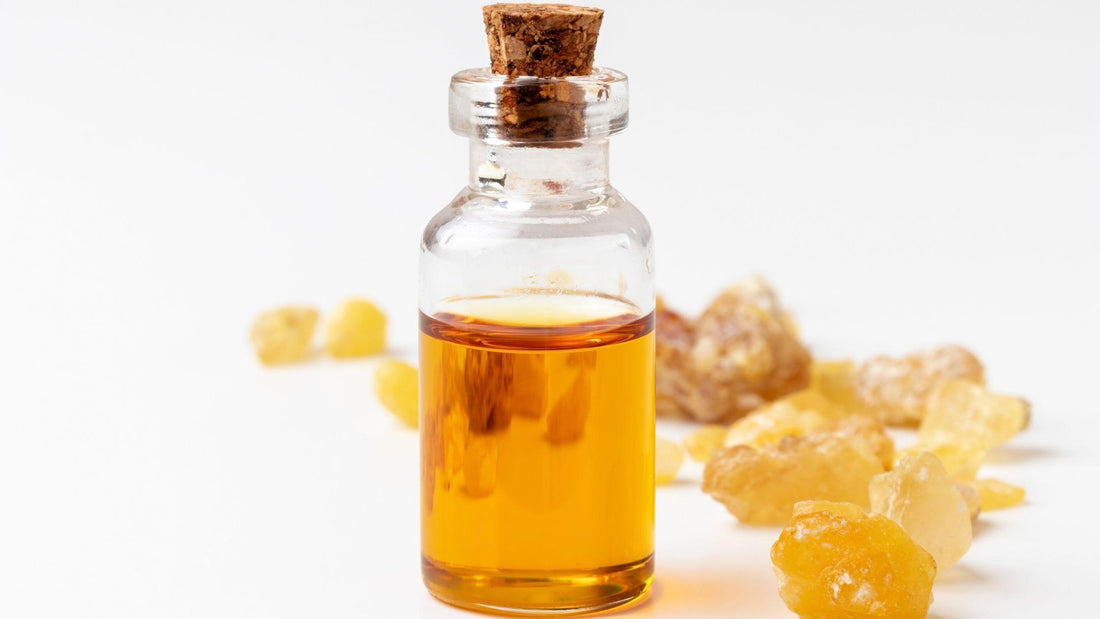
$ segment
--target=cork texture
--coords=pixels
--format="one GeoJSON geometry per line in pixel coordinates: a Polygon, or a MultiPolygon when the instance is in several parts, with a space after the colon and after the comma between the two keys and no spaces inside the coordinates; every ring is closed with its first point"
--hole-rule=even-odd
{"type": "Polygon", "coordinates": [[[591,74],[597,40],[604,12],[600,9],[560,4],[494,4],[483,7],[483,15],[490,53],[491,69],[494,73],[510,76],[561,77],[591,74]]]}

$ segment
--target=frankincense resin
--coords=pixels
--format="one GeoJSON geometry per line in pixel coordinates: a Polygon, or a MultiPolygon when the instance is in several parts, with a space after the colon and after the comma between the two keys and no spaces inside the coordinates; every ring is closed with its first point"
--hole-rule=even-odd
{"type": "MultiPolygon", "coordinates": [[[[460,605],[484,607],[493,604],[534,609],[584,608],[595,594],[634,596],[647,587],[652,574],[654,457],[653,315],[640,315],[626,303],[600,296],[560,295],[555,299],[538,299],[536,294],[458,300],[431,316],[421,315],[421,397],[422,546],[425,580],[437,595],[460,605]]],[[[671,443],[673,462],[661,462],[660,475],[674,475],[683,457],[678,445],[671,443]]]]}

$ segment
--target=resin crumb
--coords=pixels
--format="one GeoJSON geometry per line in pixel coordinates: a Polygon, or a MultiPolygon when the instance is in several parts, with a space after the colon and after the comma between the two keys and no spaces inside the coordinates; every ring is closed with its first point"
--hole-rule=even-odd
{"type": "Polygon", "coordinates": [[[385,408],[395,415],[408,426],[414,428],[418,427],[418,373],[416,369],[408,364],[397,360],[386,360],[379,363],[374,370],[374,388],[376,395],[385,408]]]}
{"type": "Polygon", "coordinates": [[[979,495],[981,510],[989,511],[1013,507],[1022,503],[1026,495],[1025,489],[1001,480],[989,478],[975,481],[963,482],[963,484],[973,489],[979,495]]]}
{"type": "Polygon", "coordinates": [[[684,461],[684,452],[676,442],[657,436],[655,446],[655,484],[662,484],[668,483],[674,480],[684,461]]]}
{"type": "Polygon", "coordinates": [[[263,313],[254,320],[250,333],[250,339],[259,360],[265,365],[276,365],[296,362],[304,359],[309,355],[311,343],[318,319],[318,312],[312,308],[288,306],[263,313]]]}
{"type": "Polygon", "coordinates": [[[328,354],[335,358],[351,358],[372,355],[382,352],[385,347],[385,336],[386,318],[380,309],[369,301],[362,299],[350,299],[341,303],[327,322],[325,348],[328,354]]]}
{"type": "Polygon", "coordinates": [[[858,505],[810,500],[796,505],[793,516],[771,549],[771,560],[779,585],[779,594],[789,609],[804,619],[850,619],[855,618],[914,619],[926,617],[932,598],[932,587],[937,567],[931,555],[912,540],[900,526],[883,516],[866,514],[858,505]]]}
{"type": "Polygon", "coordinates": [[[706,462],[723,446],[729,429],[722,425],[710,424],[698,428],[685,437],[682,441],[683,448],[692,459],[699,462],[706,462]]]}

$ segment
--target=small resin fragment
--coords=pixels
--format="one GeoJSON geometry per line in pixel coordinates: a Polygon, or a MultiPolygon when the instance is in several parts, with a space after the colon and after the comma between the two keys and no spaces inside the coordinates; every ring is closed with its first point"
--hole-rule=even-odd
{"type": "Polygon", "coordinates": [[[1001,480],[991,478],[962,483],[976,491],[980,499],[981,510],[990,511],[1012,507],[1022,503],[1026,495],[1025,489],[1001,480]]]}
{"type": "Polygon", "coordinates": [[[889,425],[917,425],[925,416],[931,391],[943,380],[962,379],[981,382],[985,379],[983,366],[974,354],[961,346],[943,346],[935,349],[917,352],[901,357],[877,356],[858,364],[842,361],[820,362],[814,368],[813,387],[841,406],[852,411],[870,415],[889,425]]]}
{"type": "Polygon", "coordinates": [[[756,449],[746,445],[739,445],[722,449],[709,460],[704,470],[703,490],[721,503],[742,522],[753,524],[781,524],[787,521],[796,502],[807,500],[829,500],[850,502],[869,508],[868,484],[872,477],[884,471],[880,458],[867,449],[865,441],[858,437],[827,433],[801,436],[787,436],[777,443],[756,449]]]}
{"type": "Polygon", "coordinates": [[[885,516],[901,525],[911,537],[934,557],[939,570],[943,570],[955,564],[969,549],[972,539],[971,517],[967,504],[937,457],[928,453],[922,453],[914,457],[906,457],[891,471],[874,477],[870,483],[871,512],[885,516]]]}
{"type": "Polygon", "coordinates": [[[668,483],[674,480],[684,461],[684,452],[676,442],[657,436],[655,446],[655,484],[662,484],[668,483]]]}
{"type": "Polygon", "coordinates": [[[779,303],[774,290],[762,278],[753,278],[728,288],[712,301],[697,321],[692,321],[670,310],[662,303],[656,314],[657,410],[659,415],[684,417],[707,422],[730,422],[765,403],[808,386],[810,354],[799,340],[793,321],[779,303]]]}
{"type": "Polygon", "coordinates": [[[955,486],[966,505],[971,522],[976,520],[980,514],[981,510],[981,498],[979,493],[975,487],[970,482],[956,481],[955,486]]]}
{"type": "Polygon", "coordinates": [[[385,408],[395,415],[409,427],[416,428],[418,424],[418,373],[416,369],[408,364],[397,360],[384,360],[377,365],[374,372],[374,387],[376,395],[385,408]]]}
{"type": "Polygon", "coordinates": [[[325,348],[329,355],[336,358],[347,358],[360,357],[380,353],[385,347],[385,336],[386,318],[379,308],[367,300],[353,298],[345,301],[337,308],[327,323],[325,348]]]}
{"type": "Polygon", "coordinates": [[[250,340],[260,361],[265,365],[276,365],[300,361],[308,356],[314,332],[318,319],[318,312],[312,308],[288,306],[262,313],[253,323],[250,334],[250,340]]]}
{"type": "Polygon", "coordinates": [[[839,407],[850,412],[858,412],[861,408],[855,396],[853,383],[854,365],[852,361],[846,360],[835,360],[833,361],[814,361],[811,368],[811,380],[810,389],[821,394],[839,407]]]}
{"type": "Polygon", "coordinates": [[[936,572],[936,564],[931,555],[912,540],[900,526],[883,516],[866,514],[858,505],[820,501],[808,501],[796,505],[792,518],[770,551],[773,568],[779,584],[779,594],[788,608],[804,619],[851,619],[855,618],[914,619],[926,617],[932,598],[932,587],[936,572]]]}
{"type": "Polygon", "coordinates": [[[727,426],[710,424],[697,428],[683,439],[682,444],[686,452],[693,460],[704,463],[710,459],[717,450],[723,447],[728,431],[727,426]]]}
{"type": "Polygon", "coordinates": [[[929,398],[928,413],[921,424],[918,434],[918,445],[938,445],[948,443],[963,445],[972,445],[976,448],[990,449],[1007,441],[1026,426],[1030,415],[1030,407],[1026,401],[1017,397],[992,393],[980,383],[960,380],[944,381],[936,387],[929,398]]]}
{"type": "Polygon", "coordinates": [[[464,481],[463,490],[469,497],[478,498],[489,496],[497,487],[497,471],[499,451],[495,436],[488,435],[470,434],[463,455],[463,471],[464,481]]]}

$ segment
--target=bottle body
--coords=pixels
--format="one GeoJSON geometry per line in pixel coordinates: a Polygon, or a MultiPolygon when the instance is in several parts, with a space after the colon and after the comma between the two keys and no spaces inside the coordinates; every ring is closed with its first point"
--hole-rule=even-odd
{"type": "Polygon", "coordinates": [[[626,125],[626,77],[603,69],[580,78],[503,78],[476,70],[459,73],[452,79],[451,122],[455,131],[470,138],[469,185],[426,226],[420,252],[421,549],[423,578],[432,594],[454,605],[501,612],[570,614],[610,608],[638,598],[648,590],[653,571],[653,499],[655,394],[654,327],[655,293],[650,229],[644,217],[608,181],[608,137],[626,125]],[[567,102],[543,106],[541,92],[567,93],[567,102]]]}

